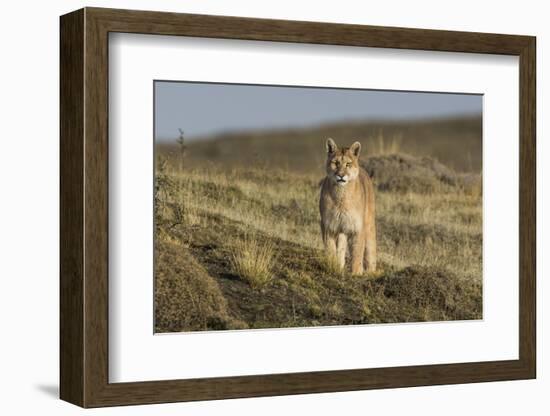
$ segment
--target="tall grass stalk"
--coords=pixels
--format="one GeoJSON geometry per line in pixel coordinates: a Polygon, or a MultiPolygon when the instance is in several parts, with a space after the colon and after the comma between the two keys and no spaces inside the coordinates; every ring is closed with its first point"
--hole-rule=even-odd
{"type": "Polygon", "coordinates": [[[384,135],[382,131],[379,131],[376,137],[369,141],[368,150],[369,154],[374,155],[382,155],[397,154],[402,152],[403,134],[394,134],[390,137],[384,135]]]}

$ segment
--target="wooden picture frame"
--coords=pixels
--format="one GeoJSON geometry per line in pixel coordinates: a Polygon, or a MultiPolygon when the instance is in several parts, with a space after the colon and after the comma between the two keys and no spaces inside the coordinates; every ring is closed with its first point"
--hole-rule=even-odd
{"type": "Polygon", "coordinates": [[[83,407],[91,407],[313,393],[536,378],[536,319],[535,288],[536,242],[535,55],[535,37],[507,35],[428,30],[214,16],[91,8],[86,8],[62,16],[60,20],[61,110],[61,163],[60,330],[60,395],[62,399],[83,407]],[[108,370],[108,41],[110,32],[289,42],[510,55],[519,56],[520,182],[519,359],[515,360],[348,370],[124,383],[109,383],[108,370]]]}

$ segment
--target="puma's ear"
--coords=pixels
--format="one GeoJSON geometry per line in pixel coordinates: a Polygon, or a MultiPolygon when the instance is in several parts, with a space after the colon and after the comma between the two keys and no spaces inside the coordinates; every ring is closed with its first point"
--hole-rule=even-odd
{"type": "Polygon", "coordinates": [[[359,157],[359,156],[361,149],[361,145],[360,143],[356,141],[351,145],[350,150],[355,157],[359,157]]]}
{"type": "Polygon", "coordinates": [[[333,139],[332,138],[328,138],[326,142],[326,147],[327,153],[335,153],[337,150],[337,146],[333,139]]]}

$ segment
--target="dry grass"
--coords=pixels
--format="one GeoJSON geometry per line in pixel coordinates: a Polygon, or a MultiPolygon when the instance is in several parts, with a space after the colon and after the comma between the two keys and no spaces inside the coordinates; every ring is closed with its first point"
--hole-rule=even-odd
{"type": "Polygon", "coordinates": [[[367,147],[366,145],[367,154],[372,155],[389,155],[402,153],[403,149],[403,133],[395,133],[390,137],[384,134],[381,128],[377,133],[377,134],[371,137],[367,141],[367,147]]]}
{"type": "MultiPolygon", "coordinates": [[[[268,237],[280,239],[315,249],[323,248],[319,230],[318,207],[318,181],[310,176],[280,172],[269,175],[261,171],[250,170],[225,172],[209,169],[208,171],[190,170],[181,175],[174,172],[171,176],[175,189],[166,205],[172,207],[164,216],[175,224],[181,223],[188,227],[200,227],[206,214],[215,214],[232,221],[244,224],[252,233],[261,232],[268,237]],[[178,206],[183,215],[177,216],[178,206]]],[[[379,231],[378,235],[381,254],[391,265],[400,266],[409,264],[432,265],[449,268],[460,275],[477,276],[481,275],[481,248],[482,208],[480,195],[459,187],[450,188],[429,193],[386,191],[377,193],[377,219],[379,231]],[[475,261],[466,261],[472,257],[475,261]]],[[[445,183],[439,183],[440,188],[447,187],[445,183]]]]}
{"type": "Polygon", "coordinates": [[[323,252],[319,227],[318,198],[320,175],[258,168],[228,169],[212,166],[181,170],[178,165],[158,164],[156,201],[157,247],[156,278],[156,331],[163,332],[216,329],[282,327],[481,318],[482,214],[480,180],[458,181],[459,175],[424,160],[403,156],[412,167],[401,172],[396,167],[394,154],[375,157],[378,179],[391,176],[383,167],[393,171],[394,181],[390,187],[383,179],[377,183],[377,221],[380,271],[374,276],[353,277],[348,270],[341,271],[323,252]],[[423,178],[425,185],[405,189],[411,178],[423,178]]]}
{"type": "Polygon", "coordinates": [[[262,241],[248,234],[241,239],[237,240],[230,257],[232,269],[235,274],[247,282],[254,288],[261,288],[270,282],[272,275],[272,271],[275,261],[275,248],[273,243],[269,240],[262,241]]]}
{"type": "Polygon", "coordinates": [[[324,253],[319,256],[319,263],[323,270],[328,273],[335,276],[341,276],[344,272],[339,265],[336,257],[328,255],[327,253],[324,253]]]}

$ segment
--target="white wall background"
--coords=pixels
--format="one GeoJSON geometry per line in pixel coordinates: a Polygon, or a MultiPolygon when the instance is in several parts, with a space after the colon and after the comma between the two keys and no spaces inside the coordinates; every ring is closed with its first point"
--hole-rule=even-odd
{"type": "Polygon", "coordinates": [[[539,360],[537,380],[298,396],[117,408],[86,411],[90,414],[254,415],[305,414],[398,414],[421,415],[517,414],[544,415],[550,408],[550,363],[544,352],[549,331],[543,331],[550,294],[543,278],[549,263],[543,259],[544,243],[550,235],[550,227],[541,214],[550,208],[549,192],[542,190],[550,171],[542,166],[550,161],[550,146],[545,141],[544,120],[545,104],[550,98],[546,63],[550,56],[550,33],[545,2],[532,0],[514,1],[398,1],[370,2],[362,1],[232,0],[224,2],[213,0],[160,0],[82,1],[54,0],[47,2],[4,2],[0,17],[1,42],[0,83],[0,237],[0,321],[2,327],[0,349],[0,409],[3,414],[76,414],[84,411],[57,399],[58,391],[58,133],[59,43],[58,16],[84,6],[95,6],[302,20],[537,35],[538,45],[537,83],[538,105],[538,298],[539,360]]]}

